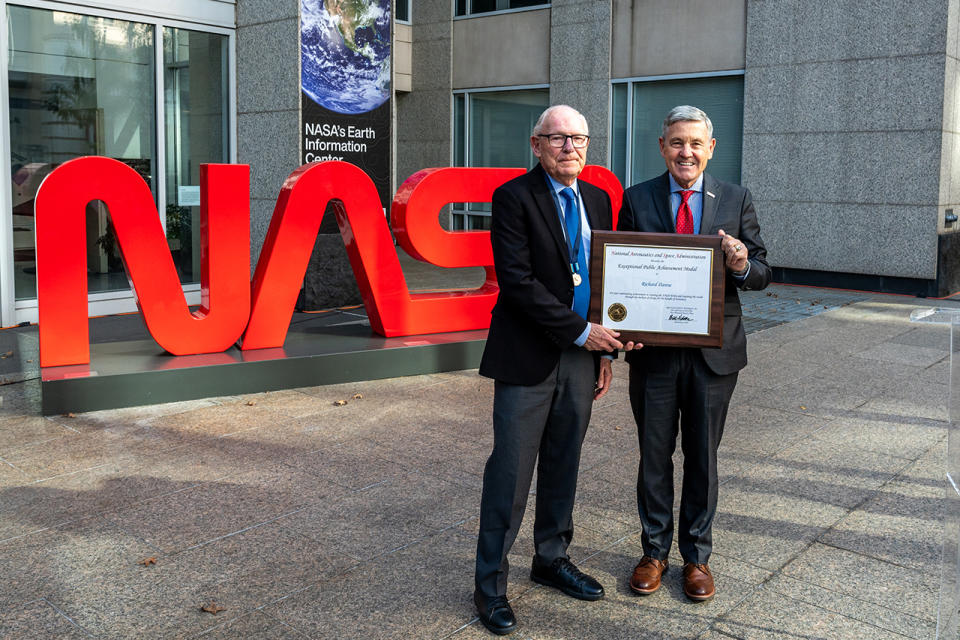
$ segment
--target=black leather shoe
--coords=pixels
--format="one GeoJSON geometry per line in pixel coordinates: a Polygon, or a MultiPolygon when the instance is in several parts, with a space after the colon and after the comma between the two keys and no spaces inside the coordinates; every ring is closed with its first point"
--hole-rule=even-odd
{"type": "Polygon", "coordinates": [[[499,596],[487,599],[480,592],[475,592],[474,597],[480,620],[487,629],[497,635],[508,635],[517,629],[517,623],[514,614],[505,596],[499,596]]]}
{"type": "Polygon", "coordinates": [[[557,558],[548,566],[540,564],[535,557],[531,572],[531,579],[537,583],[556,588],[569,596],[583,600],[592,601],[603,598],[604,590],[601,584],[590,576],[583,573],[569,560],[565,558],[557,558]]]}

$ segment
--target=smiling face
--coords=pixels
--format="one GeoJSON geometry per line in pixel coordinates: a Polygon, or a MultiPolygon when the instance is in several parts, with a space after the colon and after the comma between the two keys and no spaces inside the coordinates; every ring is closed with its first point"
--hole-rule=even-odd
{"type": "MultiPolygon", "coordinates": [[[[534,134],[531,138],[531,145],[533,152],[546,172],[556,181],[567,186],[571,186],[584,167],[588,147],[576,148],[568,137],[561,148],[552,148],[546,138],[534,134]]],[[[551,112],[544,121],[538,133],[542,134],[585,135],[589,133],[584,119],[579,113],[571,108],[558,108],[551,112]]]]}
{"type": "Polygon", "coordinates": [[[660,150],[669,172],[681,187],[688,188],[694,184],[706,168],[708,160],[712,158],[716,140],[710,137],[705,123],[700,121],[678,121],[668,127],[666,137],[659,139],[660,150]]]}

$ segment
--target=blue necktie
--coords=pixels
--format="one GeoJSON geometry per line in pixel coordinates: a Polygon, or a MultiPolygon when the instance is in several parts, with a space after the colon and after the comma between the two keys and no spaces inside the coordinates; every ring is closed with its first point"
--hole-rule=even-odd
{"type": "Polygon", "coordinates": [[[566,228],[570,262],[573,267],[572,271],[580,276],[581,284],[574,287],[574,296],[573,311],[585,319],[588,313],[590,297],[590,287],[584,247],[581,238],[581,221],[575,192],[569,187],[564,189],[559,193],[564,202],[564,219],[566,228]]]}

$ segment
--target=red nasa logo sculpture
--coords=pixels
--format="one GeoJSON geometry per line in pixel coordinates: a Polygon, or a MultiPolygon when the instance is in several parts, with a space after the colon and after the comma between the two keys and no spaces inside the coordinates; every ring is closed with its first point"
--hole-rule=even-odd
{"type": "MultiPolygon", "coordinates": [[[[488,231],[448,232],[439,225],[438,212],[451,202],[489,202],[495,188],[525,171],[517,168],[435,168],[418,171],[400,186],[391,206],[391,226],[400,246],[415,258],[447,268],[484,266],[487,280],[477,289],[427,293],[409,292],[373,181],[360,168],[346,162],[332,161],[303,165],[283,183],[252,281],[249,277],[249,165],[201,165],[201,306],[192,313],[187,306],[150,188],[131,167],[110,158],[86,157],[64,162],[45,179],[35,199],[40,360],[43,367],[89,363],[89,346],[84,211],[89,201],[102,200],[108,207],[130,283],[153,340],[173,356],[223,352],[237,343],[244,350],[282,347],[327,203],[331,202],[370,323],[374,332],[389,337],[487,328],[498,291],[488,231]]],[[[615,204],[614,226],[623,188],[616,177],[605,167],[587,166],[580,177],[606,190],[615,204]]]]}

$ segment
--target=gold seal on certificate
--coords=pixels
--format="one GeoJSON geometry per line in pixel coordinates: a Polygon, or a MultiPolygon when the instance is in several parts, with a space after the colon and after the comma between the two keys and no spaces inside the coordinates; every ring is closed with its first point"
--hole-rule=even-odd
{"type": "Polygon", "coordinates": [[[622,303],[615,303],[610,305],[607,310],[607,314],[610,319],[615,322],[621,322],[627,317],[627,309],[622,303]]]}

